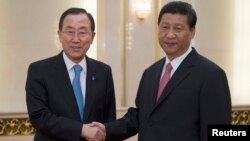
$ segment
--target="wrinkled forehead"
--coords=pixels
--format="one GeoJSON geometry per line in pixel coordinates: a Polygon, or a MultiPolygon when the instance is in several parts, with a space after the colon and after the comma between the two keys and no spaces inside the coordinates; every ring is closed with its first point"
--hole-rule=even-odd
{"type": "Polygon", "coordinates": [[[62,28],[65,29],[78,29],[76,30],[83,29],[91,29],[91,23],[87,15],[82,13],[80,14],[73,14],[67,15],[63,21],[63,24],[62,28]]]}

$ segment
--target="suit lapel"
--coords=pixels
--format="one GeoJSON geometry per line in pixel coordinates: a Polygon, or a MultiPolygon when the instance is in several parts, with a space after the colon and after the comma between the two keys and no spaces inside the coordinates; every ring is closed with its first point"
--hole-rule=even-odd
{"type": "Polygon", "coordinates": [[[95,84],[95,80],[98,79],[95,69],[95,65],[92,60],[93,59],[91,59],[86,56],[87,68],[86,85],[85,102],[85,106],[84,113],[83,122],[86,122],[89,116],[91,111],[91,106],[92,108],[94,100],[95,98],[95,93],[93,93],[93,91],[95,84]]]}
{"type": "Polygon", "coordinates": [[[153,72],[156,74],[154,75],[152,80],[153,84],[152,83],[153,89],[152,88],[153,92],[150,93],[149,98],[150,101],[147,103],[151,104],[149,105],[151,108],[155,108],[154,107],[156,103],[156,99],[158,90],[159,82],[161,76],[162,70],[163,67],[165,62],[165,58],[163,58],[158,62],[160,63],[157,63],[155,68],[153,72]]]}
{"type": "Polygon", "coordinates": [[[191,53],[185,58],[176,71],[170,80],[167,86],[168,87],[165,87],[161,96],[155,106],[154,109],[158,107],[163,101],[167,99],[167,98],[175,88],[177,88],[180,83],[189,75],[192,70],[192,69],[194,66],[195,59],[197,56],[198,55],[194,48],[193,49],[191,53]]]}
{"type": "Polygon", "coordinates": [[[67,68],[63,59],[62,52],[57,56],[56,57],[56,64],[54,65],[55,67],[55,72],[54,74],[55,80],[59,80],[57,82],[58,88],[62,89],[60,95],[64,100],[65,101],[65,105],[69,107],[69,111],[74,115],[75,119],[81,120],[76,101],[74,94],[74,93],[69,76],[67,69],[67,68]]]}

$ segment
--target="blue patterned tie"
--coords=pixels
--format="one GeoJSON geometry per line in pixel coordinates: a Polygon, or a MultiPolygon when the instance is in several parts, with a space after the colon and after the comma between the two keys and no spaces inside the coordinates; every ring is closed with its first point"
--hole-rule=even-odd
{"type": "Polygon", "coordinates": [[[83,120],[84,108],[83,98],[80,82],[80,75],[82,68],[81,66],[77,64],[77,65],[74,66],[75,78],[74,76],[73,84],[73,88],[78,107],[81,118],[81,120],[83,120]]]}

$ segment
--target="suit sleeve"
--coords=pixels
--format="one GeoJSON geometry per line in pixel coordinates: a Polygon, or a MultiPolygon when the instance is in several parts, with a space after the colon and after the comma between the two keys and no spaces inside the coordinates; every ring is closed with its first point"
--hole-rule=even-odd
{"type": "Polygon", "coordinates": [[[131,107],[129,108],[127,113],[121,118],[113,122],[110,122],[105,124],[106,132],[107,136],[113,140],[116,141],[124,140],[138,133],[139,129],[139,110],[141,91],[144,80],[142,76],[138,90],[135,102],[136,106],[137,107],[131,107]]]}
{"type": "Polygon", "coordinates": [[[225,72],[221,69],[219,68],[210,73],[202,86],[200,96],[200,122],[201,128],[200,126],[201,131],[200,138],[201,141],[206,141],[207,139],[207,125],[212,124],[230,124],[231,122],[231,100],[229,88],[228,83],[225,72]]]}
{"type": "Polygon", "coordinates": [[[28,70],[28,74],[26,84],[26,102],[30,120],[32,124],[37,131],[47,135],[51,137],[56,138],[62,140],[79,140],[81,135],[82,123],[63,117],[58,116],[53,113],[49,110],[48,102],[49,100],[47,95],[48,95],[46,88],[46,86],[43,75],[44,75],[41,70],[44,69],[39,66],[40,65],[35,64],[31,64],[28,70]]]}

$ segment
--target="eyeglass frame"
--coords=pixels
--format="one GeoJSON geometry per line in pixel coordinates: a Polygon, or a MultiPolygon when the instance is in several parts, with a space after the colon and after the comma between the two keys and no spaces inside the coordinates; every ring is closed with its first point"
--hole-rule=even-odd
{"type": "Polygon", "coordinates": [[[65,31],[61,30],[62,34],[63,33],[72,39],[77,35],[78,39],[79,37],[80,39],[85,37],[90,34],[91,31],[85,31],[87,30],[83,31],[80,31],[66,30],[65,31]]]}

